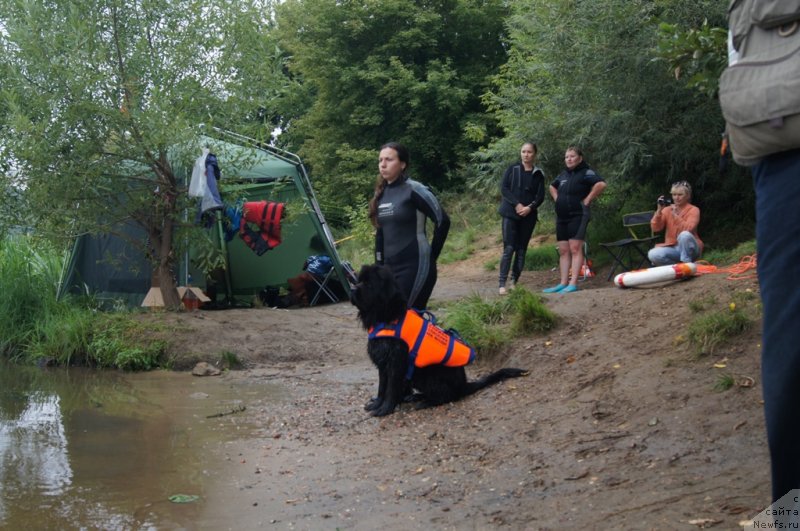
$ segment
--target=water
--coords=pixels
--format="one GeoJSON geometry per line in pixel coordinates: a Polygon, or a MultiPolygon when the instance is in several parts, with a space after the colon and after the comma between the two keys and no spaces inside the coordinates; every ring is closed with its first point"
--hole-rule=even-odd
{"type": "Polygon", "coordinates": [[[277,384],[235,384],[226,376],[198,378],[189,374],[160,371],[140,374],[74,369],[43,370],[0,363],[0,529],[193,529],[206,508],[202,500],[225,464],[218,454],[225,441],[250,436],[257,428],[248,422],[247,405],[281,395],[277,384]],[[178,494],[200,496],[192,503],[173,503],[169,497],[178,494]],[[244,407],[244,412],[226,414],[244,407]]]}

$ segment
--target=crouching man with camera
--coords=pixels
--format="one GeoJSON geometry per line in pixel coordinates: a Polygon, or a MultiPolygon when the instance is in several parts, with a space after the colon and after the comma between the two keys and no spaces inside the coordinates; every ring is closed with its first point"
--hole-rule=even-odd
{"type": "Polygon", "coordinates": [[[694,262],[701,256],[703,248],[703,244],[697,232],[697,228],[700,220],[700,209],[696,206],[691,204],[691,187],[687,181],[681,181],[673,184],[671,188],[671,200],[662,196],[658,198],[656,211],[651,221],[651,227],[654,232],[664,231],[665,242],[657,245],[648,252],[648,258],[653,265],[657,266],[674,264],[680,262],[694,262]]]}

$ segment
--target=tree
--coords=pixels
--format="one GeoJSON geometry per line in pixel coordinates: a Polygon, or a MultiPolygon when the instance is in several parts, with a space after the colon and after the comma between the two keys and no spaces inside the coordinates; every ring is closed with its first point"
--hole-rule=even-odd
{"type": "Polygon", "coordinates": [[[290,55],[289,70],[300,77],[313,95],[313,105],[290,126],[288,133],[298,142],[300,155],[309,162],[325,203],[352,204],[371,191],[376,172],[377,148],[389,140],[404,142],[412,152],[412,172],[437,187],[457,180],[451,174],[465,162],[464,156],[483,142],[480,131],[493,127],[480,103],[480,94],[486,90],[488,78],[505,59],[502,37],[507,3],[501,0],[386,0],[378,1],[288,0],[277,7],[277,25],[281,43],[290,55]]]}
{"type": "Polygon", "coordinates": [[[715,98],[687,87],[682,79],[674,79],[674,69],[658,57],[659,24],[668,23],[686,27],[700,27],[706,19],[711,26],[725,25],[725,6],[717,1],[675,0],[656,2],[648,0],[605,0],[601,2],[566,0],[522,0],[513,4],[513,13],[509,19],[509,60],[497,74],[494,87],[485,97],[505,133],[476,156],[483,172],[472,184],[483,189],[494,186],[501,166],[514,159],[522,139],[538,140],[548,176],[560,172],[564,148],[573,143],[584,147],[590,162],[612,184],[602,198],[618,227],[618,210],[629,205],[640,209],[645,198],[651,202],[656,193],[666,193],[671,182],[688,178],[704,202],[740,223],[753,217],[746,176],[736,171],[722,178],[719,172],[718,150],[724,123],[715,98]]]}
{"type": "Polygon", "coordinates": [[[291,89],[283,72],[282,54],[270,36],[271,0],[228,1],[224,0],[172,0],[164,3],[145,0],[47,0],[43,2],[0,0],[0,71],[5,72],[2,91],[4,155],[15,162],[16,173],[4,172],[4,184],[22,191],[34,213],[37,232],[62,239],[84,232],[105,233],[127,220],[135,223],[147,233],[147,242],[132,241],[152,258],[168,307],[179,305],[173,279],[185,196],[184,177],[176,172],[176,161],[190,162],[199,154],[199,124],[220,125],[262,138],[268,137],[280,113],[269,103],[291,89]]]}

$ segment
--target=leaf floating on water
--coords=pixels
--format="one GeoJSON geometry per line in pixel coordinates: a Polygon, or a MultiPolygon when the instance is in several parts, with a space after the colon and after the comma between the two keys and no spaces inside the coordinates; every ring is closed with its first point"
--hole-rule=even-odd
{"type": "Polygon", "coordinates": [[[191,503],[199,500],[201,498],[197,495],[180,494],[170,495],[169,500],[174,503],[191,503]]]}

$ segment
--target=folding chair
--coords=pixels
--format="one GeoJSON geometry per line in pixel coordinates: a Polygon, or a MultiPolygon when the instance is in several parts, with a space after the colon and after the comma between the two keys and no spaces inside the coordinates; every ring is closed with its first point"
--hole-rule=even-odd
{"type": "Polygon", "coordinates": [[[339,298],[331,289],[328,285],[331,280],[332,279],[336,280],[336,275],[335,268],[332,266],[324,276],[316,275],[310,271],[306,270],[311,278],[317,286],[317,290],[312,299],[310,300],[309,305],[312,306],[318,302],[321,295],[324,293],[333,304],[339,302],[339,298]]]}
{"type": "Polygon", "coordinates": [[[309,302],[310,306],[316,305],[323,293],[332,303],[339,302],[339,298],[333,289],[330,284],[338,281],[336,269],[334,264],[330,257],[326,255],[313,255],[308,257],[303,266],[304,271],[317,287],[316,292],[309,302]]]}
{"type": "Polygon", "coordinates": [[[648,262],[647,252],[658,238],[650,228],[650,221],[654,215],[654,211],[623,214],[623,226],[628,229],[631,236],[612,242],[599,244],[611,255],[613,262],[607,280],[611,280],[618,268],[623,272],[639,269],[648,262]],[[650,236],[642,236],[642,226],[647,226],[650,236]]]}

